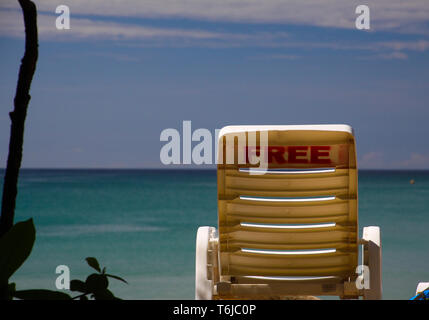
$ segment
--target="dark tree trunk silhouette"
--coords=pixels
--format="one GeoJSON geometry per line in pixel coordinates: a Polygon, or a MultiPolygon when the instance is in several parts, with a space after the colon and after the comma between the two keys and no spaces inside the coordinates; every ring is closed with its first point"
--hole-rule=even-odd
{"type": "Polygon", "coordinates": [[[31,98],[29,94],[31,84],[36,67],[38,55],[37,9],[34,3],[29,0],[18,0],[23,12],[25,28],[25,51],[24,56],[21,61],[18,80],[14,102],[14,110],[9,114],[11,119],[11,130],[7,163],[4,180],[0,221],[0,237],[8,231],[13,225],[16,201],[19,171],[21,166],[24,132],[24,128],[28,105],[31,98]]]}

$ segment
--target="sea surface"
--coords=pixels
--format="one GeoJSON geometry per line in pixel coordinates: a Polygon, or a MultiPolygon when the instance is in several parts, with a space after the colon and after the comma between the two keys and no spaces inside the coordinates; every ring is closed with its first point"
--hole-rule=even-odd
{"type": "MultiPolygon", "coordinates": [[[[204,225],[217,226],[217,201],[216,172],[212,170],[37,170],[23,169],[20,175],[15,222],[33,218],[37,229],[36,242],[30,257],[12,279],[17,285],[17,289],[43,288],[55,290],[56,270],[57,265],[66,265],[70,268],[71,278],[84,280],[92,271],[84,259],[89,256],[96,257],[102,266],[106,266],[108,272],[122,277],[129,281],[128,285],[115,280],[110,280],[110,287],[116,296],[126,299],[194,299],[195,239],[197,228],[204,225]]],[[[424,280],[429,281],[429,171],[359,171],[359,228],[370,225],[380,225],[382,233],[384,299],[408,299],[413,296],[417,283],[424,280]],[[411,179],[415,179],[415,184],[410,184],[411,179]]],[[[2,180],[5,171],[0,171],[2,180]]]]}

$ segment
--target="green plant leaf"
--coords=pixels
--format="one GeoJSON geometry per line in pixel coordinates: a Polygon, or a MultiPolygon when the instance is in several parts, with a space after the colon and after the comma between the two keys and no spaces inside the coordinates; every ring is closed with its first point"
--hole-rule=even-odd
{"type": "Polygon", "coordinates": [[[73,291],[77,291],[83,293],[89,292],[87,290],[87,288],[86,283],[80,280],[71,280],[70,283],[70,290],[73,291]]]}
{"type": "Polygon", "coordinates": [[[71,298],[69,295],[63,292],[47,290],[41,289],[42,290],[36,289],[34,290],[25,290],[15,291],[13,295],[15,297],[19,299],[26,300],[70,300],[71,298]]]}
{"type": "Polygon", "coordinates": [[[27,259],[31,252],[35,241],[35,237],[36,233],[33,221],[34,220],[30,219],[29,220],[17,223],[5,234],[0,239],[0,282],[6,282],[24,262],[27,259]]]}
{"type": "Polygon", "coordinates": [[[113,275],[109,274],[104,274],[108,277],[113,278],[121,281],[127,284],[129,283],[124,279],[118,276],[113,275]]]}
{"type": "Polygon", "coordinates": [[[85,260],[87,261],[88,265],[95,269],[96,270],[101,273],[101,270],[98,262],[96,258],[92,257],[87,257],[85,260]]]}

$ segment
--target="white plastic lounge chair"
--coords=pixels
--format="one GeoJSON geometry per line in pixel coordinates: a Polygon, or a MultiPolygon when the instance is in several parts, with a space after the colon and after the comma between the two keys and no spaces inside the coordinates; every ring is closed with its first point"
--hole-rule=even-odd
{"type": "Polygon", "coordinates": [[[263,299],[287,296],[338,296],[343,299],[348,298],[381,299],[382,293],[380,227],[363,227],[363,238],[358,239],[358,222],[357,175],[355,141],[352,128],[347,125],[303,125],[299,126],[229,126],[222,129],[219,134],[218,195],[218,228],[205,226],[198,229],[196,243],[196,299],[263,299]],[[267,154],[265,174],[258,174],[255,163],[250,157],[267,154]],[[362,245],[362,256],[364,267],[358,265],[359,245],[362,245]],[[236,154],[232,163],[227,161],[227,155],[232,149],[236,154]],[[240,153],[247,153],[246,162],[240,162],[240,153]],[[252,142],[256,134],[256,146],[252,142]],[[264,145],[263,135],[268,138],[264,145]]]}

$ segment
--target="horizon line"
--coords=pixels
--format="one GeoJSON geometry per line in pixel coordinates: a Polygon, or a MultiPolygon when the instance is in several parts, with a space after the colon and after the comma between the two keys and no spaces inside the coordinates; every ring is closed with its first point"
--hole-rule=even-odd
{"type": "MultiPolygon", "coordinates": [[[[188,168],[172,167],[168,168],[154,167],[132,167],[128,168],[118,167],[100,167],[96,168],[92,167],[24,167],[19,170],[125,170],[158,170],[162,171],[177,170],[189,171],[191,170],[195,171],[199,170],[204,171],[214,171],[218,169],[216,167],[208,168],[192,167],[188,168]]],[[[408,168],[410,169],[404,168],[358,168],[358,171],[429,171],[429,168],[408,168]]],[[[0,167],[0,170],[6,171],[6,167],[0,167]]]]}

